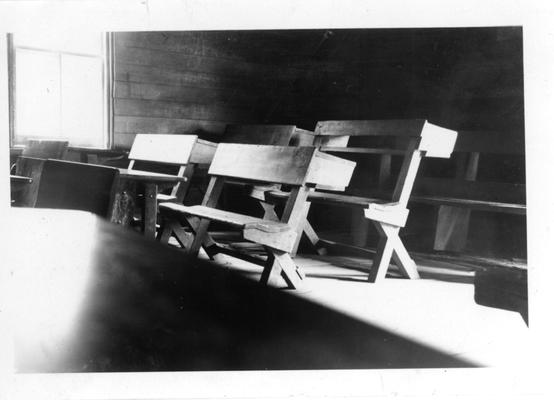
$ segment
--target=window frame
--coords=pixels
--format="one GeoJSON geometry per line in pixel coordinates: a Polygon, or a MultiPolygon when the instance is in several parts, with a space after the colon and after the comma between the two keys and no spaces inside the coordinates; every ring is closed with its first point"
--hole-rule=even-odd
{"type": "MultiPolygon", "coordinates": [[[[103,33],[104,47],[104,55],[102,79],[104,98],[104,107],[105,119],[104,123],[105,135],[105,142],[103,147],[93,147],[96,149],[113,149],[114,141],[114,98],[113,94],[114,82],[114,57],[113,34],[110,32],[103,33]]],[[[16,48],[14,41],[13,33],[7,34],[8,62],[8,77],[9,121],[9,141],[10,147],[20,146],[28,137],[18,140],[16,136],[16,112],[15,108],[16,92],[16,48]]],[[[84,56],[80,53],[61,51],[52,51],[45,49],[21,46],[21,49],[35,51],[43,51],[50,54],[61,53],[71,55],[84,56]]],[[[51,137],[39,137],[42,139],[64,139],[66,138],[53,136],[51,137]]]]}

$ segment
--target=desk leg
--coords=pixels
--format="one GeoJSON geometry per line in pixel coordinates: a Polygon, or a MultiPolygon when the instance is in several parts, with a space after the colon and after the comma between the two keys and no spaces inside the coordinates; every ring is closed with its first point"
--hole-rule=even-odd
{"type": "Polygon", "coordinates": [[[144,233],[145,237],[155,239],[156,232],[157,212],[157,184],[151,183],[146,183],[144,190],[144,216],[143,214],[144,233]]]}

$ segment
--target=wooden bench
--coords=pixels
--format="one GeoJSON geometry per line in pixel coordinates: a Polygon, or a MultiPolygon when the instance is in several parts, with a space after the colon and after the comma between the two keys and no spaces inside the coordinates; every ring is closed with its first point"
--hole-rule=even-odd
{"type": "MultiPolygon", "coordinates": [[[[401,156],[403,160],[392,195],[388,198],[372,198],[342,194],[331,194],[320,191],[310,193],[308,201],[340,206],[362,208],[366,218],[373,222],[377,229],[380,239],[368,280],[374,282],[384,277],[392,257],[403,275],[410,278],[418,278],[416,265],[410,257],[398,235],[400,228],[404,227],[409,213],[407,206],[421,159],[425,157],[449,158],[456,140],[456,132],[439,127],[419,119],[408,120],[339,121],[329,121],[319,122],[316,127],[316,144],[320,146],[321,150],[350,153],[375,154],[382,156],[383,161],[378,176],[384,181],[389,179],[386,175],[390,173],[392,156],[401,156]],[[392,148],[373,147],[346,147],[352,137],[379,137],[395,139],[392,148]]],[[[312,244],[316,247],[320,242],[319,237],[308,221],[306,220],[304,232],[312,244]]],[[[282,198],[287,196],[284,192],[272,191],[269,197],[282,198]]]]}
{"type": "Polygon", "coordinates": [[[523,159],[524,153],[523,135],[518,136],[501,132],[488,132],[460,131],[454,151],[455,171],[453,176],[440,178],[432,177],[424,177],[418,180],[411,200],[415,202],[438,205],[437,222],[434,241],[434,250],[459,252],[465,249],[467,241],[470,219],[472,211],[483,211],[526,216],[526,196],[524,183],[505,180],[500,182],[493,179],[480,177],[486,167],[482,165],[483,159],[491,156],[505,160],[515,157],[523,159]]]}
{"type": "Polygon", "coordinates": [[[208,227],[211,220],[226,224],[241,230],[244,239],[264,246],[268,253],[268,258],[264,266],[261,281],[266,284],[275,280],[281,274],[291,288],[300,288],[304,277],[292,260],[290,254],[301,231],[305,217],[304,207],[308,194],[319,184],[324,184],[337,190],[343,190],[349,183],[355,163],[320,152],[314,147],[300,147],[224,144],[220,144],[216,152],[209,170],[210,182],[201,206],[188,207],[172,203],[160,203],[160,213],[163,218],[159,241],[166,242],[173,233],[180,244],[191,254],[196,255],[202,245],[208,254],[214,254],[213,246],[217,247],[208,234],[208,227]],[[217,209],[218,199],[227,180],[234,181],[242,181],[254,184],[276,184],[289,185],[291,189],[281,217],[277,220],[269,220],[217,209]],[[182,224],[188,225],[193,235],[187,235],[182,229],[182,224]]]}
{"type": "Polygon", "coordinates": [[[137,169],[135,165],[137,161],[175,166],[179,168],[176,175],[184,178],[184,181],[177,184],[173,187],[169,195],[158,194],[158,201],[171,201],[182,203],[187,192],[194,170],[197,165],[209,165],[215,153],[216,144],[205,140],[199,139],[197,135],[148,134],[137,134],[135,138],[129,154],[129,170],[137,169]]]}
{"type": "MultiPolygon", "coordinates": [[[[250,144],[284,146],[309,146],[313,145],[315,134],[311,131],[301,129],[293,125],[251,124],[228,124],[223,135],[222,143],[250,144]]],[[[264,214],[269,215],[273,214],[274,205],[265,201],[265,194],[268,190],[279,189],[279,185],[256,185],[256,186],[240,184],[239,182],[227,182],[232,183],[236,186],[243,186],[241,195],[237,196],[239,193],[229,190],[223,193],[222,200],[226,205],[233,204],[238,205],[237,200],[244,199],[243,194],[256,200],[263,210],[264,214]]],[[[248,207],[249,202],[240,201],[240,208],[248,207]]]]}
{"type": "Polygon", "coordinates": [[[142,214],[142,226],[147,236],[155,237],[156,213],[156,203],[169,201],[178,203],[182,203],[188,191],[195,169],[200,165],[209,165],[215,153],[217,144],[200,139],[195,135],[147,134],[137,134],[129,153],[129,165],[127,170],[121,170],[122,183],[118,191],[116,199],[116,214],[113,221],[126,225],[133,219],[134,204],[136,204],[137,182],[142,182],[144,186],[144,202],[141,206],[142,214]],[[144,171],[143,166],[137,166],[137,163],[146,163],[151,168],[158,166],[172,167],[179,170],[173,175],[181,179],[168,180],[171,190],[170,194],[158,193],[158,186],[164,183],[159,180],[155,182],[148,180],[148,176],[140,177],[144,171]]]}

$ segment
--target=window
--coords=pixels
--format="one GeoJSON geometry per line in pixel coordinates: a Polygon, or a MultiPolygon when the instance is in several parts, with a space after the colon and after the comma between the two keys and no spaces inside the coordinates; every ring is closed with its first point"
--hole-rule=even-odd
{"type": "Polygon", "coordinates": [[[31,138],[66,139],[73,146],[108,148],[111,141],[111,103],[110,99],[111,75],[110,39],[107,34],[93,33],[71,33],[61,35],[29,34],[17,33],[12,35],[10,52],[11,118],[12,139],[14,144],[20,144],[31,138]]]}

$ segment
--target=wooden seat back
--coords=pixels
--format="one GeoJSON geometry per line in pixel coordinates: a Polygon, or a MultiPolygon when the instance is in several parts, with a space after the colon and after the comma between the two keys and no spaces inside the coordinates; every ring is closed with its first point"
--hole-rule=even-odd
{"type": "Polygon", "coordinates": [[[321,152],[314,147],[267,146],[261,145],[229,144],[220,144],[216,152],[209,170],[210,175],[253,182],[274,183],[295,186],[309,185],[308,186],[324,185],[337,190],[344,190],[349,182],[356,163],[321,152]]]}
{"type": "Polygon", "coordinates": [[[400,139],[392,143],[391,148],[374,148],[366,146],[350,148],[354,152],[383,154],[381,153],[402,154],[403,150],[415,144],[415,150],[423,151],[427,157],[449,158],[456,142],[456,132],[434,125],[423,119],[407,119],[405,120],[363,120],[341,121],[324,121],[318,122],[315,131],[314,145],[319,146],[324,151],[332,151],[334,147],[339,148],[347,147],[351,138],[364,136],[377,137],[390,137],[400,139]]]}
{"type": "Polygon", "coordinates": [[[454,148],[457,136],[456,132],[434,125],[423,119],[408,119],[406,120],[367,120],[345,121],[328,121],[318,122],[315,132],[316,136],[314,143],[320,147],[322,151],[346,150],[345,149],[352,137],[381,137],[394,139],[390,148],[370,147],[363,147],[349,148],[350,152],[355,153],[377,154],[382,155],[380,180],[386,180],[382,175],[390,175],[390,162],[392,155],[402,155],[404,158],[391,200],[405,207],[409,199],[421,159],[425,157],[449,158],[454,148]]]}
{"type": "Polygon", "coordinates": [[[150,134],[137,134],[135,138],[129,154],[129,169],[136,169],[136,161],[179,167],[176,176],[188,178],[186,182],[180,182],[175,185],[171,192],[171,196],[175,197],[178,202],[182,202],[186,194],[187,188],[189,186],[193,171],[192,164],[199,164],[208,165],[211,163],[216,147],[214,143],[199,139],[197,135],[150,134]]]}
{"type": "Polygon", "coordinates": [[[133,168],[135,161],[142,161],[166,164],[182,165],[186,165],[189,161],[194,146],[198,137],[194,135],[151,134],[137,134],[135,138],[128,157],[130,161],[129,168],[133,168]]]}
{"type": "Polygon", "coordinates": [[[112,206],[115,181],[120,172],[115,168],[74,162],[48,159],[44,162],[35,207],[40,208],[47,208],[68,209],[88,211],[103,217],[109,217],[112,206]]]}
{"type": "Polygon", "coordinates": [[[269,125],[258,124],[252,125],[234,124],[230,124],[226,126],[222,142],[226,143],[251,144],[285,146],[289,145],[296,146],[307,146],[312,145],[314,136],[312,132],[306,130],[300,129],[293,125],[269,125]]]}

